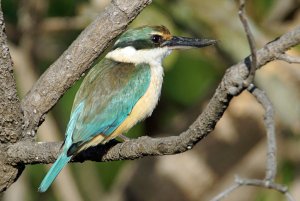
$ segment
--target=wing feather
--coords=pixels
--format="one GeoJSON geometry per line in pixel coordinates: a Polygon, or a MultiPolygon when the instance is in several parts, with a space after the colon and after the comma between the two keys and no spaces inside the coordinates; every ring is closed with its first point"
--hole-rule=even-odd
{"type": "Polygon", "coordinates": [[[77,118],[72,136],[73,143],[84,144],[100,133],[109,136],[126,118],[130,113],[132,109],[139,99],[143,96],[150,84],[150,66],[147,64],[140,64],[136,66],[134,64],[126,63],[118,63],[108,59],[104,59],[89,72],[76,95],[73,106],[71,117],[72,120],[73,111],[77,111],[77,107],[81,107],[80,115],[75,118],[77,118]]]}

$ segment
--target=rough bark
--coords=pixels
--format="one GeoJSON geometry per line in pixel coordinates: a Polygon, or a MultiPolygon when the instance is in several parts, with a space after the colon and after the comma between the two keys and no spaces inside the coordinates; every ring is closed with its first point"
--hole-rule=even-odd
{"type": "Polygon", "coordinates": [[[0,159],[0,191],[7,189],[21,171],[24,169],[24,164],[20,165],[12,166],[5,163],[4,153],[6,149],[4,147],[5,144],[9,144],[17,142],[20,137],[21,130],[22,126],[22,120],[23,120],[20,106],[20,102],[17,93],[15,80],[14,78],[12,66],[13,66],[7,43],[7,38],[5,32],[5,26],[4,22],[3,13],[0,4],[0,144],[1,148],[0,159]]]}

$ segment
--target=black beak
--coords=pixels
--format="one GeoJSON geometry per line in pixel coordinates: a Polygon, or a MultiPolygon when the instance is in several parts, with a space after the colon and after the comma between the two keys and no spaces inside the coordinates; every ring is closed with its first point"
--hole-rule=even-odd
{"type": "Polygon", "coordinates": [[[169,49],[184,49],[196,47],[196,48],[200,48],[216,44],[217,41],[215,40],[209,39],[205,39],[191,38],[174,36],[171,39],[164,42],[163,42],[161,46],[164,47],[169,47],[169,49]]]}

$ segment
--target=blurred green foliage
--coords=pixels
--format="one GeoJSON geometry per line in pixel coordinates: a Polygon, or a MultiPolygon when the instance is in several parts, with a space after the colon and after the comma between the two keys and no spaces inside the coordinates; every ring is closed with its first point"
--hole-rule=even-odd
{"type": "Polygon", "coordinates": [[[47,14],[49,16],[74,16],[76,13],[76,9],[77,5],[82,3],[83,2],[85,1],[81,0],[75,0],[77,1],[71,0],[52,0],[48,2],[50,3],[49,4],[47,14]]]}
{"type": "Polygon", "coordinates": [[[285,184],[289,185],[295,180],[296,174],[296,169],[295,164],[291,161],[285,160],[280,163],[279,172],[283,173],[279,175],[280,179],[279,177],[280,182],[284,183],[285,184]]]}
{"type": "Polygon", "coordinates": [[[8,0],[10,1],[5,1],[1,2],[2,8],[4,12],[5,16],[5,20],[8,22],[16,24],[18,19],[17,17],[17,13],[16,11],[18,8],[18,2],[20,1],[16,0],[8,0]]]}
{"type": "Polygon", "coordinates": [[[252,2],[251,7],[249,6],[249,7],[251,10],[252,17],[257,21],[259,22],[262,21],[271,9],[274,4],[275,0],[253,0],[253,4],[252,2]]]}
{"type": "Polygon", "coordinates": [[[194,104],[199,101],[200,98],[208,92],[209,86],[216,82],[217,74],[216,70],[217,70],[214,66],[214,62],[204,57],[197,51],[192,51],[182,52],[178,56],[177,61],[173,65],[166,73],[164,81],[163,93],[170,101],[174,101],[181,104],[186,106],[194,104]]]}

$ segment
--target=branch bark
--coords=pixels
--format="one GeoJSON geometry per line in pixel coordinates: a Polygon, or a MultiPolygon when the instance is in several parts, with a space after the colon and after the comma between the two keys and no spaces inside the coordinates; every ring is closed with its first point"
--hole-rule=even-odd
{"type": "Polygon", "coordinates": [[[3,156],[5,151],[4,145],[9,143],[13,143],[17,142],[20,138],[21,128],[22,128],[23,116],[21,112],[20,103],[17,94],[16,86],[12,68],[13,65],[9,51],[7,43],[7,38],[5,32],[5,27],[2,9],[1,8],[1,0],[0,2],[0,144],[1,148],[0,157],[0,174],[1,178],[0,183],[0,190],[8,188],[17,176],[24,168],[23,164],[18,165],[14,167],[7,164],[5,164],[3,156]]]}
{"type": "MultiPolygon", "coordinates": [[[[116,141],[111,141],[110,143],[89,149],[75,157],[73,161],[82,162],[85,160],[100,161],[122,160],[127,159],[134,159],[150,155],[158,155],[177,154],[189,150],[198,142],[209,134],[213,129],[227,108],[229,103],[233,96],[240,94],[244,90],[243,83],[248,76],[251,63],[250,64],[250,56],[239,63],[229,68],[226,72],[214,95],[203,112],[189,128],[178,136],[174,136],[161,138],[151,138],[146,136],[123,143],[116,143],[116,141]]],[[[45,163],[51,163],[55,160],[61,144],[61,142],[48,143],[42,142],[20,142],[10,146],[7,153],[7,163],[14,164],[22,163],[26,164],[45,163]]],[[[275,59],[277,55],[283,53],[292,47],[300,43],[300,26],[267,44],[261,49],[256,52],[257,58],[257,69],[269,62],[275,59]]],[[[58,83],[63,80],[57,80],[58,83]]]]}
{"type": "Polygon", "coordinates": [[[0,6],[0,65],[0,123],[1,130],[0,135],[0,142],[3,143],[11,142],[15,142],[19,139],[19,135],[21,130],[22,120],[22,116],[19,99],[17,95],[16,85],[13,73],[12,65],[13,66],[7,43],[7,38],[5,32],[5,26],[3,17],[3,13],[1,10],[1,4],[0,6]]]}

